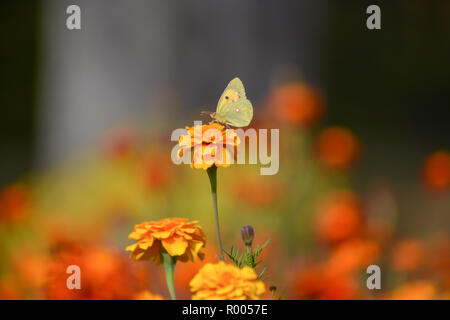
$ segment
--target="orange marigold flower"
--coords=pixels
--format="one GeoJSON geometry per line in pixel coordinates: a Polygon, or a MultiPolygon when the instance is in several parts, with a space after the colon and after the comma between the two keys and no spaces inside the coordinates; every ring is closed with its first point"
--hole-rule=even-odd
{"type": "Polygon", "coordinates": [[[322,115],[324,110],[324,101],[321,95],[314,89],[309,87],[301,83],[295,82],[282,85],[273,90],[269,99],[269,105],[275,115],[283,121],[291,125],[310,126],[316,123],[322,115]]]}
{"type": "Polygon", "coordinates": [[[30,195],[28,189],[24,185],[18,184],[14,184],[3,188],[5,189],[0,190],[0,222],[4,221],[10,223],[19,221],[26,217],[30,207],[31,202],[30,195]]]}
{"type": "Polygon", "coordinates": [[[330,127],[321,131],[317,138],[315,147],[318,159],[324,166],[334,169],[346,169],[355,163],[360,154],[360,144],[357,138],[349,129],[341,127],[330,127]]]}
{"type": "Polygon", "coordinates": [[[395,245],[392,250],[391,263],[393,268],[398,271],[412,271],[416,270],[421,266],[424,261],[425,247],[422,242],[417,239],[411,238],[403,240],[395,245]]]}
{"type": "Polygon", "coordinates": [[[423,280],[420,280],[408,283],[407,283],[400,287],[396,289],[390,294],[385,297],[386,299],[395,300],[428,300],[435,299],[437,291],[435,285],[429,281],[423,280]]]}
{"type": "Polygon", "coordinates": [[[130,257],[137,261],[142,260],[148,260],[152,261],[157,265],[161,264],[160,252],[163,248],[172,256],[177,257],[178,261],[186,262],[190,260],[194,262],[197,257],[204,258],[204,253],[199,251],[205,246],[206,237],[200,226],[196,225],[198,221],[187,222],[187,219],[181,218],[168,218],[155,222],[144,222],[134,227],[134,231],[129,235],[129,239],[133,239],[138,242],[128,246],[126,250],[130,252],[130,257]]]}
{"type": "Polygon", "coordinates": [[[53,300],[74,300],[85,299],[116,300],[131,299],[135,293],[147,287],[150,280],[149,275],[148,268],[141,268],[141,264],[131,264],[118,248],[101,246],[94,244],[82,242],[69,244],[59,248],[53,247],[47,272],[48,278],[47,284],[43,289],[43,298],[53,300]],[[68,290],[66,281],[68,276],[67,267],[71,265],[76,265],[80,267],[81,273],[81,290],[68,290]]]}
{"type": "Polygon", "coordinates": [[[236,133],[233,129],[227,129],[222,125],[212,122],[206,125],[199,125],[192,127],[186,127],[188,134],[182,135],[179,139],[179,146],[181,147],[178,151],[178,157],[182,158],[185,154],[189,152],[191,156],[191,167],[193,168],[206,170],[214,165],[223,167],[227,167],[235,160],[237,153],[237,147],[240,143],[240,140],[236,133]]]}
{"type": "Polygon", "coordinates": [[[327,269],[330,274],[338,276],[353,274],[358,271],[363,270],[369,265],[375,262],[378,258],[380,256],[381,250],[378,244],[371,240],[363,239],[351,239],[343,243],[333,250],[328,260],[327,269]]]}
{"type": "Polygon", "coordinates": [[[423,176],[426,186],[432,190],[442,191],[448,189],[450,186],[450,152],[444,151],[437,151],[429,156],[425,163],[423,171],[423,176]]]}
{"type": "Polygon", "coordinates": [[[354,278],[347,275],[339,275],[330,273],[325,265],[317,264],[312,265],[307,265],[301,268],[294,273],[289,280],[292,287],[292,293],[296,299],[309,299],[332,300],[343,300],[356,299],[358,296],[358,285],[354,278]]]}
{"type": "Polygon", "coordinates": [[[195,300],[258,300],[265,291],[265,287],[263,282],[257,279],[257,275],[253,269],[247,266],[241,269],[232,264],[228,264],[222,261],[215,264],[210,263],[206,264],[190,282],[191,291],[193,294],[192,299],[195,300]]]}
{"type": "Polygon", "coordinates": [[[145,290],[136,294],[133,298],[133,300],[164,300],[164,298],[160,295],[151,293],[150,291],[146,290],[145,290]]]}
{"type": "Polygon", "coordinates": [[[21,291],[20,286],[17,282],[17,280],[16,280],[11,277],[4,277],[0,278],[0,300],[17,300],[24,299],[25,297],[21,291]]]}
{"type": "Polygon", "coordinates": [[[334,243],[342,241],[359,234],[362,233],[364,227],[363,218],[362,205],[360,200],[357,195],[349,191],[342,191],[331,195],[320,207],[316,227],[319,238],[326,243],[334,243]]]}

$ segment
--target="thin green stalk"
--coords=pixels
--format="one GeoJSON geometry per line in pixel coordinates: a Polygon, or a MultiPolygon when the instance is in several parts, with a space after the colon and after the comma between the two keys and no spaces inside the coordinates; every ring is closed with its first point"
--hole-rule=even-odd
{"type": "Polygon", "coordinates": [[[246,260],[245,258],[246,264],[246,265],[252,268],[255,268],[254,264],[254,260],[251,246],[247,245],[246,244],[245,252],[246,260]]]}
{"type": "Polygon", "coordinates": [[[163,249],[160,254],[161,254],[161,260],[164,267],[166,279],[166,283],[169,291],[170,296],[172,300],[176,300],[176,297],[174,283],[174,273],[176,261],[176,257],[173,257],[163,249]]]}
{"type": "Polygon", "coordinates": [[[219,219],[218,211],[217,194],[217,168],[214,164],[213,166],[207,169],[207,171],[209,178],[211,186],[211,191],[215,216],[216,229],[218,245],[220,253],[220,256],[221,260],[224,260],[223,250],[220,232],[219,219]]]}

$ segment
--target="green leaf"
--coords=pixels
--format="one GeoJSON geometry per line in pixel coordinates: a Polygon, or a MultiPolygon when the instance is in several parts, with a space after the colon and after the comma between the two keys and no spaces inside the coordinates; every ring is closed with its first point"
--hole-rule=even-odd
{"type": "Polygon", "coordinates": [[[271,239],[268,239],[261,247],[261,251],[264,250],[264,249],[269,243],[271,239]]]}
{"type": "Polygon", "coordinates": [[[265,266],[261,272],[259,274],[257,278],[260,279],[261,279],[261,278],[266,270],[267,268],[267,266],[265,266]]]}
{"type": "Polygon", "coordinates": [[[241,266],[241,262],[244,256],[244,255],[242,252],[241,254],[238,260],[237,259],[238,263],[239,268],[241,266]]]}

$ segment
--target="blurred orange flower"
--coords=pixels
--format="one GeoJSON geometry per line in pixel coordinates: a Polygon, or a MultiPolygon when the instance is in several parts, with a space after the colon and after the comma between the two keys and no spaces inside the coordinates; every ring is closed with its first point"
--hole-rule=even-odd
{"type": "Polygon", "coordinates": [[[354,193],[350,191],[340,191],[330,195],[319,208],[316,226],[317,236],[323,241],[327,243],[334,243],[345,240],[356,235],[360,234],[363,230],[364,225],[363,220],[362,205],[358,196],[354,193]]]}
{"type": "Polygon", "coordinates": [[[3,277],[1,278],[0,279],[0,300],[17,300],[24,299],[24,297],[17,283],[13,278],[7,277],[3,277]]]}
{"type": "MultiPolygon", "coordinates": [[[[54,254],[49,265],[48,280],[48,285],[46,289],[47,299],[59,299],[131,299],[136,292],[143,289],[143,283],[141,283],[142,274],[145,270],[137,268],[138,266],[131,265],[129,260],[117,249],[95,245],[85,244],[73,244],[54,254]],[[72,290],[68,289],[66,283],[68,276],[66,270],[69,265],[76,265],[80,267],[82,280],[81,290],[72,290]]],[[[149,277],[147,272],[145,283],[148,283],[149,277]]]]}
{"type": "Polygon", "coordinates": [[[315,145],[316,152],[319,162],[325,166],[334,169],[347,169],[355,163],[360,154],[360,143],[356,136],[348,129],[343,127],[334,126],[325,129],[320,132],[317,138],[315,145]]]}
{"type": "Polygon", "coordinates": [[[3,188],[0,192],[0,222],[12,223],[20,220],[26,217],[28,210],[30,206],[30,197],[29,193],[27,189],[24,185],[18,184],[14,184],[3,188]]]}
{"type": "Polygon", "coordinates": [[[430,300],[435,298],[436,293],[436,289],[433,283],[423,280],[407,283],[399,288],[396,289],[385,297],[386,299],[397,300],[430,300]]]}
{"type": "Polygon", "coordinates": [[[186,262],[190,260],[194,262],[197,257],[203,260],[204,254],[200,251],[205,245],[206,237],[200,226],[197,225],[197,221],[187,222],[187,219],[181,218],[168,218],[155,222],[144,222],[134,227],[134,231],[129,235],[129,239],[133,239],[138,242],[128,246],[126,250],[130,252],[130,257],[137,261],[142,260],[148,260],[152,261],[157,265],[161,264],[160,253],[163,248],[172,256],[176,256],[178,261],[186,262]]]}
{"type": "Polygon", "coordinates": [[[361,270],[374,263],[378,258],[380,256],[381,250],[378,244],[373,241],[365,239],[352,239],[342,243],[332,251],[327,263],[327,271],[337,276],[350,275],[361,270]]]}
{"type": "Polygon", "coordinates": [[[423,171],[423,176],[426,186],[432,190],[436,190],[440,191],[449,189],[450,183],[450,152],[446,151],[437,151],[430,155],[427,159],[424,166],[423,171]]]}
{"type": "Polygon", "coordinates": [[[146,290],[144,290],[135,295],[134,294],[133,300],[164,300],[164,298],[160,295],[151,293],[150,291],[146,290]]]}
{"type": "Polygon", "coordinates": [[[274,89],[270,95],[269,100],[269,108],[271,109],[271,113],[275,114],[279,119],[291,125],[310,126],[318,122],[324,111],[324,101],[321,95],[314,89],[302,83],[295,82],[282,85],[274,89]]]}
{"type": "Polygon", "coordinates": [[[257,279],[257,275],[252,268],[246,266],[241,269],[232,264],[228,264],[222,261],[215,264],[209,263],[202,267],[196,276],[192,280],[190,284],[193,300],[258,300],[265,291],[265,286],[263,282],[257,279]]]}
{"type": "Polygon", "coordinates": [[[13,268],[14,274],[18,276],[22,286],[26,287],[29,289],[40,289],[47,284],[48,276],[48,270],[50,261],[48,256],[44,254],[36,252],[32,250],[24,247],[21,251],[15,252],[12,258],[13,262],[13,268]],[[24,261],[24,257],[26,257],[26,262],[24,261]]]}
{"type": "Polygon", "coordinates": [[[240,202],[244,202],[254,207],[269,206],[277,203],[281,200],[283,187],[279,181],[274,181],[274,179],[256,178],[241,177],[239,184],[233,184],[230,190],[234,197],[240,202]]]}
{"type": "Polygon", "coordinates": [[[393,268],[398,271],[408,272],[409,271],[415,271],[423,264],[424,260],[425,248],[421,241],[417,239],[412,238],[408,239],[404,239],[393,246],[391,256],[391,263],[393,268]]]}
{"type": "Polygon", "coordinates": [[[344,300],[357,298],[358,294],[358,288],[357,284],[353,278],[348,276],[339,276],[329,273],[325,265],[317,264],[304,267],[296,274],[295,273],[290,281],[293,285],[293,293],[297,299],[310,299],[333,300],[344,300]]]}
{"type": "Polygon", "coordinates": [[[206,125],[191,127],[186,127],[188,134],[184,135],[179,138],[179,146],[181,147],[178,151],[178,157],[182,158],[185,153],[193,151],[193,156],[191,153],[191,167],[193,168],[206,170],[214,165],[221,167],[228,167],[237,156],[237,147],[240,143],[240,140],[236,133],[233,129],[225,129],[225,127],[217,123],[212,123],[212,122],[206,125]],[[233,148],[233,153],[230,149],[233,148]]]}

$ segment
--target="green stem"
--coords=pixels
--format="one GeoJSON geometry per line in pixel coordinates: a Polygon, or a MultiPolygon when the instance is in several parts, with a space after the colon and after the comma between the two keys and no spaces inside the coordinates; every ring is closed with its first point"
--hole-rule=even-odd
{"type": "Polygon", "coordinates": [[[160,254],[161,254],[161,260],[164,267],[166,279],[167,286],[172,300],[176,300],[176,297],[174,283],[174,273],[176,261],[176,257],[172,257],[167,251],[163,249],[160,254]]]}
{"type": "Polygon", "coordinates": [[[223,250],[220,232],[219,219],[218,211],[217,194],[217,168],[214,164],[213,166],[207,169],[207,171],[209,178],[211,186],[211,191],[215,216],[216,229],[218,245],[220,253],[220,256],[221,260],[224,260],[223,250]]]}
{"type": "Polygon", "coordinates": [[[245,253],[245,257],[246,265],[252,268],[254,268],[254,260],[251,246],[246,245],[245,253]]]}

